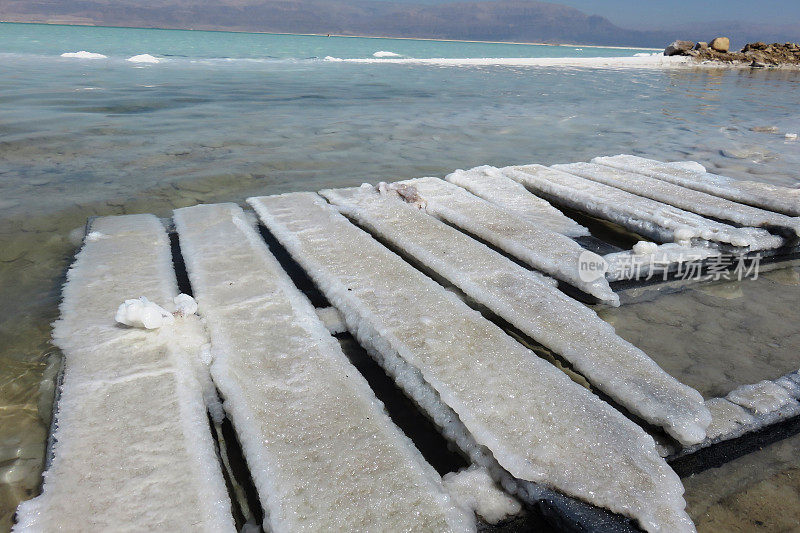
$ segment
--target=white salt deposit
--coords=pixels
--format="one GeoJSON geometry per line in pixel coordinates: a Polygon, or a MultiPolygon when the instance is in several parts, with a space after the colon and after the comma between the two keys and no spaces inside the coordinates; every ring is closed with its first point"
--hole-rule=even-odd
{"type": "Polygon", "coordinates": [[[181,316],[187,316],[195,314],[198,309],[198,305],[194,298],[189,295],[181,293],[173,299],[176,310],[174,315],[181,316]]]}
{"type": "Polygon", "coordinates": [[[501,490],[494,482],[486,469],[477,465],[473,465],[460,471],[446,474],[443,478],[443,482],[446,489],[461,506],[475,512],[487,523],[496,524],[507,517],[515,515],[521,511],[521,506],[519,502],[501,490]]]}
{"type": "Polygon", "coordinates": [[[342,315],[336,308],[331,306],[332,307],[320,308],[316,308],[315,310],[319,318],[331,334],[335,335],[347,331],[347,326],[342,315]]]}
{"type": "Polygon", "coordinates": [[[597,298],[612,305],[619,305],[619,298],[611,289],[604,277],[590,280],[582,276],[579,268],[581,255],[587,253],[581,246],[570,238],[526,221],[500,207],[472,194],[460,187],[437,178],[419,178],[390,184],[387,189],[395,192],[406,201],[422,203],[426,212],[434,216],[445,220],[471,233],[523,261],[540,271],[564,281],[597,298]]]}
{"type": "Polygon", "coordinates": [[[60,319],[54,324],[53,339],[65,355],[64,381],[58,406],[52,463],[44,474],[43,494],[19,505],[14,531],[110,531],[122,528],[132,531],[235,531],[229,499],[208,424],[207,409],[211,398],[204,346],[209,342],[197,317],[188,317],[172,327],[150,332],[137,328],[119,328],[113,320],[116,304],[132,293],[145,294],[154,301],[169,301],[178,294],[169,240],[159,220],[150,214],[95,219],[91,228],[106,237],[98,240],[87,239],[66,278],[60,319]]]}
{"type": "Polygon", "coordinates": [[[174,316],[168,311],[153,302],[149,301],[146,297],[143,296],[137,299],[129,299],[122,303],[118,308],[115,314],[115,320],[119,323],[133,327],[148,329],[156,329],[166,325],[170,325],[174,323],[174,316]]]}
{"type": "Polygon", "coordinates": [[[800,383],[796,380],[798,374],[793,374],[795,375],[783,376],[775,381],[776,384],[787,390],[791,397],[795,399],[800,399],[800,383]],[[792,379],[793,376],[795,379],[792,379]]]}
{"type": "Polygon", "coordinates": [[[139,54],[128,58],[126,61],[134,63],[156,64],[162,60],[149,54],[139,54]]]}
{"type": "Polygon", "coordinates": [[[712,440],[720,437],[733,438],[744,432],[745,428],[757,424],[757,419],[740,406],[729,401],[723,398],[714,398],[707,401],[706,404],[712,416],[712,420],[707,430],[707,439],[712,440]]]}
{"type": "Polygon", "coordinates": [[[705,428],[710,419],[700,394],[669,376],[642,351],[615,334],[613,328],[590,309],[565,295],[555,287],[544,285],[527,270],[460,232],[395,199],[362,187],[357,189],[324,190],[320,193],[339,207],[342,212],[451,282],[476,301],[490,309],[538,342],[564,357],[593,384],[632,412],[656,425],[661,425],[685,445],[703,441],[705,428]]]}
{"type": "Polygon", "coordinates": [[[458,507],[443,487],[440,477],[392,422],[360,373],[350,364],[336,340],[328,333],[307,298],[294,286],[239,207],[234,204],[199,205],[175,211],[175,220],[187,269],[211,335],[214,358],[211,371],[239,437],[265,512],[264,529],[276,532],[333,531],[345,528],[354,531],[469,531],[475,528],[474,517],[458,507]]]}
{"type": "Polygon", "coordinates": [[[107,56],[99,53],[95,53],[86,51],[81,51],[77,52],[72,52],[62,53],[61,57],[67,58],[88,59],[102,59],[107,58],[107,56]]]}
{"type": "Polygon", "coordinates": [[[771,381],[765,380],[758,383],[741,386],[729,393],[726,397],[729,401],[751,410],[758,414],[764,414],[772,412],[793,401],[788,391],[779,385],[771,381]]]}
{"type": "Polygon", "coordinates": [[[753,250],[779,248],[784,242],[782,238],[758,228],[738,228],[708,219],[657,201],[629,193],[623,190],[540,165],[503,168],[506,175],[538,193],[551,197],[555,197],[568,206],[590,214],[616,223],[628,229],[658,242],[676,242],[686,245],[695,240],[729,243],[738,247],[749,247],[753,250]]]}
{"type": "Polygon", "coordinates": [[[671,164],[630,155],[618,155],[610,157],[596,157],[592,162],[646,175],[679,185],[731,200],[792,216],[800,216],[800,189],[796,189],[751,181],[737,181],[731,178],[711,173],[684,169],[671,164]]]}
{"type": "Polygon", "coordinates": [[[483,166],[467,170],[458,170],[446,176],[446,180],[464,188],[476,195],[503,208],[520,218],[530,223],[570,237],[589,236],[589,231],[554,207],[549,202],[534,195],[523,186],[505,176],[499,169],[489,166],[483,166]]]}
{"type": "Polygon", "coordinates": [[[99,240],[105,237],[105,235],[101,233],[96,231],[91,231],[93,232],[88,233],[86,237],[86,240],[90,241],[94,241],[99,240]]]}
{"type": "Polygon", "coordinates": [[[633,245],[632,250],[635,255],[647,255],[656,253],[658,250],[658,244],[648,241],[639,241],[633,245]]]}
{"type": "Polygon", "coordinates": [[[703,165],[698,162],[692,161],[680,161],[676,162],[670,162],[665,164],[678,168],[695,172],[705,173],[707,170],[703,165]]]}
{"type": "Polygon", "coordinates": [[[393,58],[402,57],[401,55],[390,51],[377,51],[372,54],[372,56],[378,58],[393,58]]]}
{"type": "Polygon", "coordinates": [[[652,177],[594,163],[575,163],[564,165],[554,165],[553,168],[624,190],[631,193],[653,199],[691,212],[748,227],[785,228],[797,235],[800,234],[800,218],[787,216],[736,202],[652,177]]]}
{"type": "Polygon", "coordinates": [[[605,68],[685,68],[695,65],[693,58],[680,56],[666,56],[659,54],[654,56],[626,57],[551,57],[473,58],[363,58],[345,59],[346,62],[366,64],[383,63],[411,64],[441,66],[494,66],[546,67],[605,68]]]}
{"type": "Polygon", "coordinates": [[[790,141],[794,141],[798,139],[798,134],[796,133],[786,133],[785,135],[785,139],[790,141]]]}
{"type": "Polygon", "coordinates": [[[613,511],[635,518],[646,531],[693,531],[692,523],[684,511],[683,490],[680,480],[657,453],[653,440],[643,430],[556,368],[531,352],[447,291],[360,230],[318,196],[309,192],[248,199],[270,230],[345,317],[350,330],[418,404],[472,457],[479,457],[487,449],[514,478],[539,483],[613,511]]]}

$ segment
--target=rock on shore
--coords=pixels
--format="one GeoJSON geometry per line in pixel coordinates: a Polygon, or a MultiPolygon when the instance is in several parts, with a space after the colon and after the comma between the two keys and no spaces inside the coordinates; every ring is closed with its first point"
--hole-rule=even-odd
{"type": "Polygon", "coordinates": [[[800,66],[800,44],[787,42],[783,44],[778,43],[768,44],[761,42],[749,43],[740,52],[730,52],[730,40],[726,37],[718,37],[709,42],[674,41],[664,51],[664,56],[673,56],[677,55],[694,57],[702,61],[710,61],[734,64],[748,64],[753,67],[770,67],[791,65],[800,66]]]}

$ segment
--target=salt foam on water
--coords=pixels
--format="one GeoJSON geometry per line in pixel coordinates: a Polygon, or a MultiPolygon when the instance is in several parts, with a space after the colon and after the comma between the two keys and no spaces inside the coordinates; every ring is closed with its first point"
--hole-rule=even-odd
{"type": "Polygon", "coordinates": [[[107,58],[107,56],[99,53],[95,53],[86,51],[80,51],[76,52],[72,52],[62,53],[61,57],[67,58],[90,59],[102,59],[107,58]]]}

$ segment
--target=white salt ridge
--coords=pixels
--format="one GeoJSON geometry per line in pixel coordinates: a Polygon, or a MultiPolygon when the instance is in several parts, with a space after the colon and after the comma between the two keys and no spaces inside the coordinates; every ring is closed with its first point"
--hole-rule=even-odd
{"type": "Polygon", "coordinates": [[[800,216],[800,190],[792,188],[751,181],[738,181],[731,178],[707,172],[681,168],[676,165],[630,155],[618,155],[614,156],[593,158],[592,162],[646,175],[678,185],[735,201],[792,216],[800,216]]]}
{"type": "MultiPolygon", "coordinates": [[[[636,519],[646,531],[693,531],[693,525],[684,511],[683,488],[678,477],[657,453],[653,439],[631,421],[513,339],[445,289],[396,256],[311,192],[247,199],[270,230],[345,317],[349,328],[395,380],[474,461],[487,450],[514,478],[540,484],[636,519]]],[[[533,486],[521,493],[528,498],[536,492],[533,486]]]]}
{"type": "Polygon", "coordinates": [[[466,170],[458,170],[446,176],[446,180],[457,185],[486,200],[499,206],[520,218],[530,223],[570,237],[589,236],[590,232],[584,227],[565,215],[545,200],[534,195],[523,186],[505,176],[499,169],[489,166],[484,166],[466,170]]]}
{"type": "Polygon", "coordinates": [[[554,165],[553,168],[624,190],[631,193],[653,199],[691,212],[748,227],[777,228],[786,228],[796,235],[800,234],[800,218],[792,217],[739,203],[652,177],[598,164],[581,162],[563,165],[554,165]]]}
{"type": "Polygon", "coordinates": [[[358,531],[474,531],[474,517],[457,506],[442,485],[440,477],[390,419],[364,379],[343,354],[338,342],[328,333],[307,298],[298,291],[239,207],[233,204],[200,205],[175,211],[175,220],[186,265],[211,336],[214,361],[211,370],[238,435],[265,512],[264,530],[277,532],[332,531],[346,527],[358,531]]]}
{"type": "Polygon", "coordinates": [[[331,306],[332,307],[320,308],[315,309],[317,315],[329,332],[334,335],[346,332],[347,330],[347,326],[342,315],[336,308],[331,306]]]}
{"type": "Polygon", "coordinates": [[[418,178],[393,184],[387,187],[409,202],[421,201],[424,209],[427,213],[447,221],[471,233],[523,261],[542,272],[564,281],[597,298],[612,305],[619,305],[619,297],[611,289],[604,277],[591,280],[584,279],[579,270],[579,258],[588,252],[569,237],[532,224],[454,184],[435,178],[418,178]]]}
{"type": "Polygon", "coordinates": [[[752,250],[758,250],[778,248],[784,243],[783,239],[759,228],[736,228],[654,200],[629,193],[623,190],[540,165],[502,168],[506,175],[540,194],[556,197],[567,206],[616,223],[628,229],[658,242],[674,242],[687,245],[693,240],[727,243],[739,247],[748,247],[752,250]]]}
{"type": "Polygon", "coordinates": [[[149,54],[139,54],[128,58],[126,61],[134,63],[138,63],[155,64],[160,63],[160,59],[149,54]]]}
{"type": "Polygon", "coordinates": [[[788,391],[779,385],[771,381],[765,380],[755,384],[744,385],[730,392],[726,397],[729,401],[751,410],[758,414],[764,414],[772,412],[793,401],[788,391]]]}
{"type": "Polygon", "coordinates": [[[72,52],[62,53],[60,57],[66,58],[89,59],[104,59],[108,56],[99,53],[95,53],[86,51],[80,51],[78,52],[72,52]]]}
{"type": "Polygon", "coordinates": [[[693,58],[678,56],[665,56],[661,54],[656,56],[598,57],[536,57],[520,58],[516,57],[508,58],[430,58],[361,58],[343,59],[347,62],[363,64],[388,63],[437,66],[508,66],[531,67],[607,68],[619,69],[630,68],[657,68],[685,68],[695,65],[693,58]]]}
{"type": "Polygon", "coordinates": [[[461,506],[473,511],[489,524],[496,524],[510,516],[518,514],[521,510],[519,502],[501,490],[494,482],[486,469],[477,465],[473,465],[460,471],[446,474],[443,478],[443,482],[446,489],[461,506]]]}
{"type": "Polygon", "coordinates": [[[643,352],[617,335],[609,324],[598,317],[594,311],[565,295],[554,286],[545,286],[527,270],[447,225],[400,201],[363,187],[356,189],[323,190],[321,194],[337,205],[342,212],[454,284],[470,297],[490,309],[538,342],[564,357],[593,384],[632,412],[667,431],[684,444],[693,444],[703,440],[710,419],[700,394],[671,377],[643,352]]]}
{"type": "Polygon", "coordinates": [[[43,494],[19,505],[14,531],[112,531],[122,527],[131,531],[235,531],[230,502],[209,428],[207,413],[216,395],[208,377],[206,345],[208,341],[198,317],[186,317],[170,327],[155,331],[118,327],[114,321],[115,306],[131,293],[145,294],[154,301],[168,302],[178,294],[169,240],[159,220],[150,214],[95,219],[91,228],[105,237],[86,240],[66,278],[60,319],[54,324],[53,339],[65,355],[64,381],[58,406],[52,463],[44,474],[43,494]]]}
{"type": "MultiPolygon", "coordinates": [[[[717,257],[722,254],[721,250],[712,247],[698,246],[686,246],[674,243],[661,244],[653,247],[654,243],[647,242],[645,246],[640,246],[644,241],[640,241],[629,251],[615,252],[602,256],[608,265],[606,277],[609,281],[617,281],[625,279],[644,278],[650,276],[655,278],[664,277],[665,273],[677,270],[682,263],[697,262],[713,257],[717,257]]],[[[688,265],[683,271],[688,273],[688,265]]]]}

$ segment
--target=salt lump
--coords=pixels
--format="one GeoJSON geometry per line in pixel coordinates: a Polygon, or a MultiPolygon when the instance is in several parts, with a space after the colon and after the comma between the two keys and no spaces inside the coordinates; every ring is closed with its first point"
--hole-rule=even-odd
{"type": "Polygon", "coordinates": [[[139,298],[127,300],[119,306],[115,315],[115,320],[119,323],[133,327],[149,329],[155,329],[174,323],[174,315],[143,296],[139,298]]]}
{"type": "Polygon", "coordinates": [[[85,51],[80,51],[78,52],[72,52],[62,53],[60,57],[66,58],[89,59],[103,59],[108,57],[102,54],[85,51]]]}
{"type": "Polygon", "coordinates": [[[443,478],[444,486],[460,505],[475,512],[488,523],[495,524],[508,517],[520,513],[521,505],[515,499],[509,496],[496,486],[486,469],[475,464],[456,473],[452,472],[447,474],[443,478]]]}
{"type": "Polygon", "coordinates": [[[142,63],[155,64],[160,63],[160,59],[149,54],[139,54],[141,55],[136,55],[129,58],[126,61],[134,63],[142,63]]]}
{"type": "Polygon", "coordinates": [[[758,383],[741,386],[729,393],[726,397],[729,401],[752,410],[758,414],[765,414],[776,410],[788,403],[792,402],[792,398],[787,390],[772,381],[765,380],[758,383]]]}
{"type": "Polygon", "coordinates": [[[180,294],[173,299],[173,301],[176,307],[175,315],[182,316],[188,316],[196,313],[198,309],[198,305],[194,298],[186,294],[180,294]]]}
{"type": "Polygon", "coordinates": [[[670,533],[695,530],[686,512],[681,481],[658,454],[653,439],[638,426],[517,341],[351,223],[315,193],[298,193],[247,199],[270,230],[345,317],[360,342],[406,392],[421,406],[453,441],[476,461],[488,455],[514,477],[509,486],[520,486],[519,496],[534,502],[544,486],[636,519],[646,531],[670,533]]]}
{"type": "Polygon", "coordinates": [[[647,241],[640,241],[633,245],[632,250],[635,255],[650,255],[656,253],[658,250],[658,245],[655,243],[647,241]]]}

